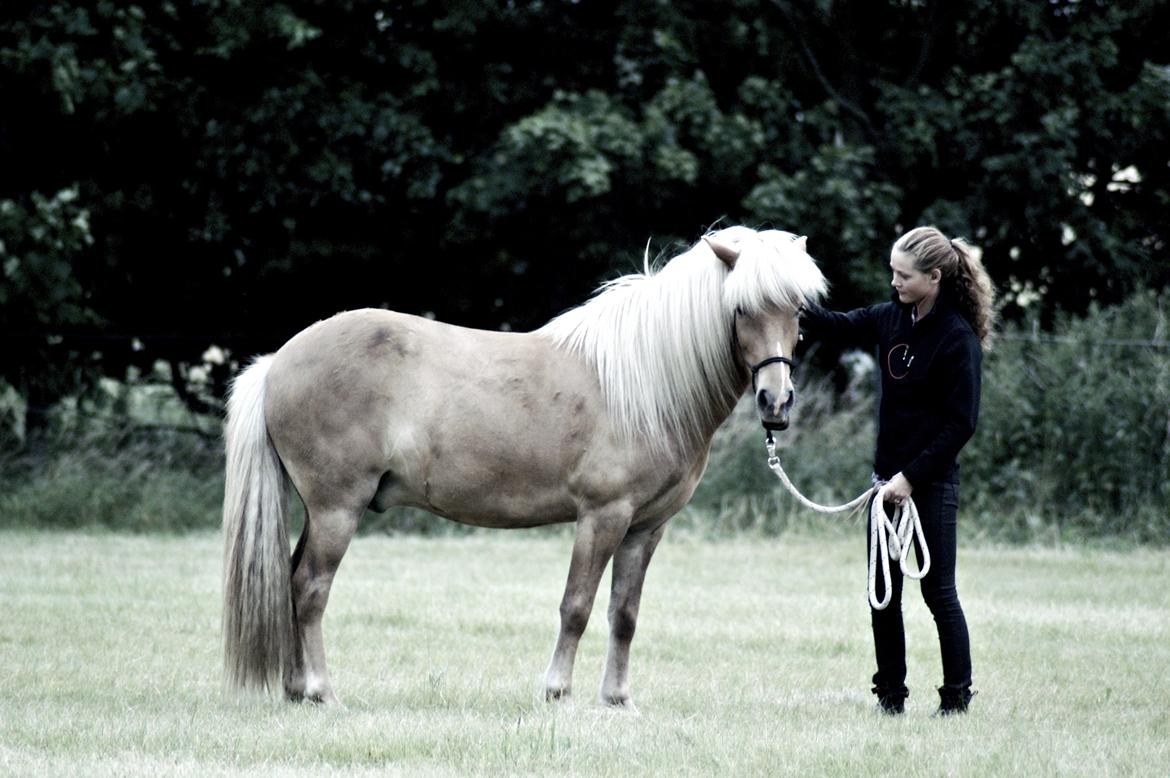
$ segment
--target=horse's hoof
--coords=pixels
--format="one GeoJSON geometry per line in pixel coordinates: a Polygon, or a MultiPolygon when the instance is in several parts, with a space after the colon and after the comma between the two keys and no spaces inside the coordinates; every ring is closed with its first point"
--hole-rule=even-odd
{"type": "Polygon", "coordinates": [[[342,708],[344,707],[334,692],[330,689],[324,689],[313,692],[306,692],[300,699],[300,701],[324,707],[331,707],[342,708]]]}
{"type": "Polygon", "coordinates": [[[571,700],[571,690],[568,688],[547,688],[545,694],[546,702],[567,702],[571,700]]]}
{"type": "Polygon", "coordinates": [[[602,702],[611,709],[633,715],[640,715],[638,710],[632,699],[627,695],[612,695],[610,696],[603,696],[602,702]]]}

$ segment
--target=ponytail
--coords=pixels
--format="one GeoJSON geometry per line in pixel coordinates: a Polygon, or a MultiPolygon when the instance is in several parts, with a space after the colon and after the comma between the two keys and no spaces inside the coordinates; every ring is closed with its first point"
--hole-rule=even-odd
{"type": "Polygon", "coordinates": [[[991,350],[994,340],[995,310],[995,291],[990,278],[981,261],[962,238],[949,241],[957,257],[956,272],[953,277],[952,284],[956,305],[975,331],[982,347],[986,351],[991,350]]]}

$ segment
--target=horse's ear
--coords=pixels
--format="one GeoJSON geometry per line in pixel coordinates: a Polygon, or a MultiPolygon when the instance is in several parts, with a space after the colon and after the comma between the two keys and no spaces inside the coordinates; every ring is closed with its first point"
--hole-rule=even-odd
{"type": "Polygon", "coordinates": [[[807,236],[801,236],[796,238],[794,242],[799,250],[807,252],[807,236]]]}
{"type": "Polygon", "coordinates": [[[715,253],[717,257],[727,265],[729,269],[733,269],[740,253],[739,250],[708,236],[704,236],[703,239],[715,253]]]}

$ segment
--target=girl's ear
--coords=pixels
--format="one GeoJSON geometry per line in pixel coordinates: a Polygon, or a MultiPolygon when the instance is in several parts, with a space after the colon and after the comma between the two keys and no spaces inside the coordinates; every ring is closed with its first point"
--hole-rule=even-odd
{"type": "Polygon", "coordinates": [[[930,278],[933,283],[937,283],[941,281],[942,274],[940,268],[935,268],[930,271],[930,278]]]}

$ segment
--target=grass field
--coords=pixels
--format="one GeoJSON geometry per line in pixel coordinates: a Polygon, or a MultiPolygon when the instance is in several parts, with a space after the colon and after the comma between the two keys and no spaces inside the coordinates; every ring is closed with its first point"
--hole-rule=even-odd
{"type": "Polygon", "coordinates": [[[0,774],[7,775],[672,775],[1170,775],[1170,552],[978,548],[961,552],[958,578],[973,638],[977,698],[967,717],[932,720],[940,669],[932,621],[914,586],[906,590],[911,696],[906,717],[891,719],[876,715],[868,688],[871,660],[861,540],[803,536],[706,542],[669,531],[650,569],[630,674],[639,716],[613,712],[596,703],[606,636],[603,591],[578,655],[574,703],[548,706],[541,697],[541,676],[553,644],[570,535],[496,533],[442,539],[359,537],[343,564],[326,618],[327,647],[343,710],[226,698],[220,690],[218,617],[219,540],[209,533],[187,537],[11,532],[0,532],[4,560],[0,573],[0,774]]]}

